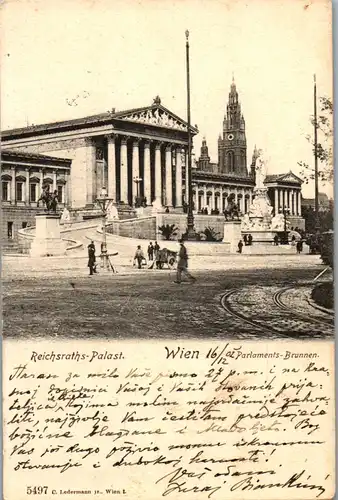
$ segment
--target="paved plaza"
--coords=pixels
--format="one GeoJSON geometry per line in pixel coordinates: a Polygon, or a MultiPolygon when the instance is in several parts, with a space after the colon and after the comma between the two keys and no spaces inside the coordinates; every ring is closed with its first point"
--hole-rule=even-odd
{"type": "MultiPolygon", "coordinates": [[[[184,283],[180,285],[175,285],[175,270],[138,270],[132,267],[129,257],[115,262],[118,274],[100,274],[89,278],[86,259],[80,254],[72,258],[47,258],[36,261],[28,257],[6,256],[3,263],[4,273],[3,287],[4,293],[4,335],[12,338],[47,337],[53,339],[69,337],[74,338],[155,338],[283,339],[320,339],[333,337],[333,315],[317,308],[310,298],[314,277],[324,268],[318,256],[303,255],[245,256],[235,255],[219,257],[197,257],[191,259],[191,269],[197,280],[195,284],[184,283]]],[[[324,279],[332,279],[330,271],[324,279]]]]}

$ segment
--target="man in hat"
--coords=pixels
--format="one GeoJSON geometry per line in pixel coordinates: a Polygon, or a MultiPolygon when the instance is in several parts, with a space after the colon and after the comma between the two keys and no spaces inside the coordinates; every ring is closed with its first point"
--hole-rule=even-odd
{"type": "Polygon", "coordinates": [[[96,269],[96,263],[95,248],[94,241],[91,241],[87,248],[88,248],[88,265],[90,272],[89,274],[90,276],[97,272],[96,269]]]}
{"type": "Polygon", "coordinates": [[[188,277],[190,281],[195,282],[196,278],[191,275],[187,270],[188,266],[188,255],[187,250],[182,239],[179,240],[180,246],[180,248],[178,256],[177,273],[177,277],[175,281],[173,281],[179,285],[182,281],[182,271],[188,277]]]}

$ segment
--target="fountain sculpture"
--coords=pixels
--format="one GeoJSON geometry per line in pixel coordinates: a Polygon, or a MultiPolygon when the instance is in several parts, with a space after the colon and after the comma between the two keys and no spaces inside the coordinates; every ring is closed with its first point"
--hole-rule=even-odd
{"type": "MultiPolygon", "coordinates": [[[[261,152],[256,163],[256,184],[254,190],[254,199],[249,209],[249,213],[244,215],[242,219],[241,226],[242,235],[251,233],[254,242],[261,243],[272,243],[275,235],[280,232],[284,231],[285,225],[284,214],[278,214],[272,215],[273,211],[268,195],[268,190],[264,183],[266,175],[266,165],[261,152]]],[[[286,221],[287,230],[290,222],[286,221]]]]}

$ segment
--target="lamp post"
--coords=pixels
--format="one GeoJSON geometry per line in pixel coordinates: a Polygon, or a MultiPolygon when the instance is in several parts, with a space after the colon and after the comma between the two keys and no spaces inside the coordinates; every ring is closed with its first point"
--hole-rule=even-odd
{"type": "Polygon", "coordinates": [[[192,147],[191,124],[190,95],[190,72],[189,49],[189,32],[187,29],[185,33],[186,37],[186,61],[187,83],[187,113],[188,135],[188,153],[187,164],[186,168],[188,169],[188,185],[186,191],[188,190],[188,198],[187,227],[186,238],[189,240],[196,240],[196,234],[194,228],[193,202],[192,183],[192,147]]]}
{"type": "Polygon", "coordinates": [[[319,218],[319,208],[318,185],[318,133],[317,110],[317,92],[316,79],[316,75],[314,75],[314,158],[315,166],[314,170],[315,192],[315,229],[317,233],[320,229],[319,218]]]}
{"type": "Polygon", "coordinates": [[[102,212],[102,235],[101,252],[100,256],[101,260],[101,269],[109,271],[112,267],[109,261],[109,257],[107,252],[106,231],[106,218],[108,209],[114,198],[109,198],[106,188],[102,187],[100,195],[96,200],[99,205],[102,212]]]}
{"type": "Polygon", "coordinates": [[[140,192],[139,186],[143,179],[137,176],[133,178],[133,181],[136,185],[136,192],[137,192],[135,205],[139,204],[138,203],[140,192]]]}

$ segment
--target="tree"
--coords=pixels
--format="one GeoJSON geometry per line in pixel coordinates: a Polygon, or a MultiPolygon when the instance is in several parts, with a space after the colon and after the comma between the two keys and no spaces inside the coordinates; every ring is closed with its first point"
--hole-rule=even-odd
{"type": "Polygon", "coordinates": [[[161,233],[165,240],[169,240],[173,237],[177,235],[178,228],[173,223],[172,225],[166,224],[167,225],[158,226],[158,229],[161,233]]]}
{"type": "MultiPolygon", "coordinates": [[[[318,139],[317,144],[317,157],[321,165],[318,169],[318,177],[321,182],[332,184],[334,172],[333,163],[333,106],[332,99],[325,97],[319,97],[319,112],[317,118],[318,139]]],[[[316,176],[315,175],[314,167],[303,161],[298,162],[298,164],[302,169],[300,173],[306,184],[316,176]]],[[[314,138],[310,135],[305,138],[309,141],[313,148],[313,153],[315,156],[315,151],[314,138]]],[[[311,116],[311,122],[314,127],[315,124],[314,116],[311,116]]]]}

